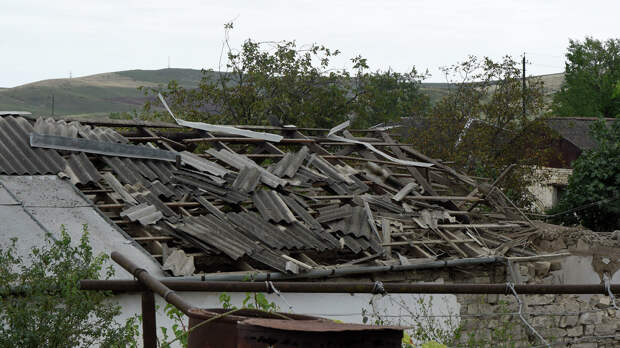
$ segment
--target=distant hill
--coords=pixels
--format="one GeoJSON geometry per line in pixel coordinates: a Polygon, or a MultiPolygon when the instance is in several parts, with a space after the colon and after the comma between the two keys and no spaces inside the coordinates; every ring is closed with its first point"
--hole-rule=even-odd
{"type": "MultiPolygon", "coordinates": [[[[54,79],[35,82],[11,88],[0,88],[0,110],[12,110],[29,111],[37,115],[50,115],[53,94],[55,115],[66,115],[92,117],[99,116],[106,116],[112,112],[119,112],[130,111],[141,108],[147,98],[137,89],[139,86],[154,87],[167,84],[170,80],[175,80],[183,87],[196,87],[202,76],[202,71],[193,69],[162,69],[160,70],[133,70],[105,73],[70,79],[54,79]]],[[[430,96],[433,101],[437,100],[447,93],[447,83],[424,83],[422,89],[430,96]]],[[[563,73],[539,76],[545,81],[546,94],[550,95],[559,89],[563,80],[563,73]]]]}
{"type": "Polygon", "coordinates": [[[131,111],[139,108],[145,103],[145,96],[138,90],[138,86],[154,87],[167,84],[171,80],[175,80],[185,87],[192,87],[197,86],[202,74],[200,70],[190,69],[164,69],[160,70],[133,70],[98,74],[84,77],[44,80],[19,86],[12,88],[0,89],[0,110],[18,110],[29,111],[35,114],[49,115],[51,113],[52,95],[54,96],[54,105],[55,115],[101,115],[113,112],[131,111]]]}

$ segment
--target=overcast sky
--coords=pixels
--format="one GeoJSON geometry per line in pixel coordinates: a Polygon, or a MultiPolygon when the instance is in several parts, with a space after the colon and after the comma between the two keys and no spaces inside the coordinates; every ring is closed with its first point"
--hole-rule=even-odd
{"type": "MultiPolygon", "coordinates": [[[[419,71],[427,69],[433,75],[428,81],[443,81],[437,68],[462,60],[470,54],[497,57],[507,54],[519,57],[524,51],[530,63],[529,72],[535,75],[562,72],[568,38],[582,39],[587,35],[602,39],[620,36],[620,1],[524,0],[517,1],[413,0],[408,1],[322,0],[303,1],[231,0],[210,1],[56,0],[0,0],[0,87],[10,87],[43,79],[67,77],[71,71],[73,77],[120,70],[166,68],[169,56],[173,68],[217,68],[224,31],[223,24],[234,19],[235,27],[231,34],[232,44],[237,47],[247,38],[263,41],[296,40],[300,45],[314,43],[340,49],[346,59],[360,54],[367,58],[372,68],[407,71],[414,65],[419,71]]],[[[346,67],[347,61],[343,59],[337,62],[338,67],[346,67]]]]}

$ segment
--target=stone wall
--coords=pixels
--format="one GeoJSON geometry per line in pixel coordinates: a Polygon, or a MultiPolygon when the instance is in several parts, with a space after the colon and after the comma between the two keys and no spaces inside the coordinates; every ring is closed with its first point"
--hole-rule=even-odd
{"type": "MultiPolygon", "coordinates": [[[[554,347],[594,348],[620,347],[620,311],[614,310],[609,296],[603,295],[518,295],[522,302],[524,318],[554,347]]],[[[515,296],[497,295],[457,295],[457,301],[460,305],[458,328],[458,340],[454,347],[544,347],[544,343],[531,332],[518,316],[518,305],[515,296]]],[[[413,282],[475,283],[483,284],[492,283],[505,283],[513,278],[503,265],[492,266],[412,272],[379,276],[374,280],[391,281],[405,280],[413,282]]],[[[523,262],[513,264],[514,276],[518,278],[517,283],[526,284],[558,284],[562,282],[564,272],[587,272],[582,269],[566,269],[562,267],[563,259],[551,261],[523,262]]],[[[596,283],[590,278],[585,283],[589,284],[596,283]]],[[[428,320],[422,317],[416,320],[428,320]]],[[[593,263],[589,258],[587,264],[593,263]]]]}
{"type": "MultiPolygon", "coordinates": [[[[596,348],[620,346],[620,312],[613,308],[609,296],[601,295],[582,296],[576,295],[549,295],[519,295],[522,302],[524,317],[548,342],[557,347],[596,348]]],[[[461,305],[461,324],[462,330],[459,341],[463,347],[512,347],[511,342],[517,347],[545,346],[526,326],[518,316],[518,305],[514,296],[494,295],[459,295],[458,300],[461,305]]],[[[521,278],[526,278],[528,284],[542,284],[549,276],[544,270],[550,273],[549,262],[537,262],[518,264],[521,278]]],[[[489,279],[476,276],[475,280],[484,283],[489,279]]]]}

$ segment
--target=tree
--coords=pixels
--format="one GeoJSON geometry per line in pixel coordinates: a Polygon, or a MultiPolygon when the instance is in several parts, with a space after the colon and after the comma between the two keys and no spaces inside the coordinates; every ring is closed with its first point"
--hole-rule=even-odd
{"type": "Polygon", "coordinates": [[[597,40],[587,36],[584,41],[570,40],[568,50],[566,54],[567,61],[565,65],[565,81],[560,91],[553,96],[552,111],[555,115],[567,116],[620,117],[620,100],[616,91],[620,82],[620,39],[610,39],[606,41],[597,40]]]}
{"type": "MultiPolygon", "coordinates": [[[[94,256],[88,242],[88,234],[86,228],[78,246],[71,246],[71,239],[63,228],[60,239],[56,240],[47,235],[45,247],[34,247],[26,261],[16,254],[17,241],[13,240],[8,248],[0,249],[0,346],[8,348],[15,347],[90,347],[98,343],[103,347],[125,347],[135,343],[134,338],[137,329],[135,319],[130,319],[123,325],[117,323],[114,318],[120,314],[120,306],[109,301],[109,294],[104,292],[80,291],[77,284],[80,279],[98,279],[103,271],[103,264],[106,259],[105,255],[94,256]]],[[[109,278],[114,272],[109,268],[105,271],[104,278],[109,278]]]]}
{"type": "Polygon", "coordinates": [[[472,175],[495,178],[509,165],[515,163],[519,165],[504,182],[513,199],[520,200],[527,198],[526,186],[533,180],[534,166],[543,165],[553,154],[548,146],[552,138],[551,134],[546,128],[542,117],[543,101],[542,83],[539,79],[529,78],[526,90],[522,89],[521,71],[517,62],[508,55],[498,62],[489,59],[470,56],[467,60],[443,69],[449,87],[448,94],[433,105],[429,113],[411,120],[409,130],[411,142],[428,155],[446,161],[453,162],[455,166],[472,175]],[[527,114],[523,114],[522,102],[525,97],[527,114]]]}
{"type": "MultiPolygon", "coordinates": [[[[426,99],[419,90],[421,78],[414,69],[405,74],[386,72],[369,73],[366,60],[360,56],[351,59],[351,70],[334,68],[331,59],[340,55],[340,51],[314,44],[307,47],[298,47],[295,41],[257,42],[250,39],[246,40],[240,50],[231,49],[227,38],[233,24],[226,24],[226,53],[225,72],[203,71],[203,76],[197,89],[185,89],[172,80],[165,89],[155,88],[144,88],[146,95],[154,95],[161,92],[174,110],[187,119],[220,124],[294,124],[301,127],[331,127],[353,117],[356,125],[365,126],[390,120],[394,121],[404,116],[418,105],[424,106],[426,99]]],[[[152,109],[148,102],[144,111],[157,117],[165,116],[152,109]]]]}
{"type": "Polygon", "coordinates": [[[353,122],[355,128],[367,128],[382,123],[399,123],[402,118],[426,113],[431,105],[428,96],[422,93],[420,89],[422,81],[427,75],[420,75],[414,67],[407,73],[400,73],[389,70],[384,72],[378,71],[373,73],[363,72],[357,77],[358,84],[357,88],[358,99],[356,104],[355,115],[353,122]]]}
{"type": "Polygon", "coordinates": [[[573,172],[569,179],[569,183],[566,192],[555,209],[550,214],[556,213],[555,222],[573,223],[577,222],[596,231],[611,231],[620,228],[620,121],[612,122],[608,125],[601,120],[592,125],[591,132],[597,143],[597,147],[581,154],[578,159],[573,162],[573,172]]]}

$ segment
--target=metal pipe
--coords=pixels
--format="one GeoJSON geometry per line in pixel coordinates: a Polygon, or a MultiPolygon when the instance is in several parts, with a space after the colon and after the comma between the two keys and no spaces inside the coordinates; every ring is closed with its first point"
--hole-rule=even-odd
{"type": "MultiPolygon", "coordinates": [[[[501,294],[508,295],[513,294],[507,284],[441,284],[381,283],[386,293],[453,294],[501,294]]],[[[280,292],[294,293],[378,293],[378,284],[373,282],[272,282],[273,286],[280,292]]],[[[271,285],[264,282],[215,282],[193,281],[178,281],[171,280],[163,282],[163,285],[173,290],[193,292],[272,292],[271,285]]],[[[554,285],[526,284],[524,285],[513,285],[518,294],[608,294],[605,284],[572,284],[554,285]]],[[[120,292],[130,292],[141,291],[145,288],[139,281],[129,280],[81,280],[79,289],[86,290],[104,290],[120,292]]],[[[610,288],[613,293],[620,293],[620,284],[611,284],[610,288]]]]}
{"type": "Polygon", "coordinates": [[[188,303],[161,282],[152,276],[145,270],[139,267],[126,257],[118,252],[115,251],[111,253],[111,258],[118,264],[139,280],[145,287],[162,296],[164,300],[173,305],[183,312],[185,315],[192,316],[192,310],[196,310],[188,303]]]}
{"type": "Polygon", "coordinates": [[[277,272],[265,273],[254,273],[220,274],[216,273],[199,276],[169,278],[169,279],[182,280],[223,281],[246,281],[248,280],[259,281],[297,279],[310,279],[334,277],[340,277],[354,275],[388,272],[436,269],[451,267],[470,266],[475,265],[499,263],[506,264],[506,257],[492,256],[491,257],[467,258],[448,260],[433,261],[424,263],[405,265],[375,266],[344,267],[335,269],[316,269],[294,275],[277,272]]]}

